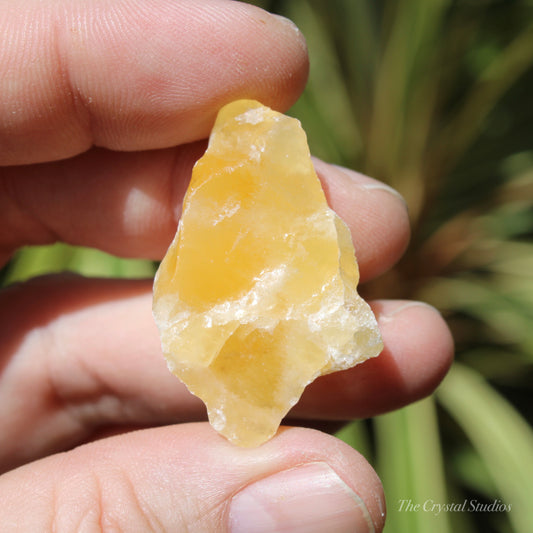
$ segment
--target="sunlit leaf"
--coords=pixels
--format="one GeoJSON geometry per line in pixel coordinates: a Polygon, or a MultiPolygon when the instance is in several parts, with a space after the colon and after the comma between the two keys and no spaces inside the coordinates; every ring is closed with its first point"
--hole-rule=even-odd
{"type": "Polygon", "coordinates": [[[518,533],[530,533],[533,525],[533,512],[530,502],[533,491],[533,430],[511,405],[474,371],[463,366],[456,364],[438,391],[437,396],[442,404],[458,422],[483,460],[498,490],[506,504],[511,505],[511,511],[506,514],[518,533]]]}
{"type": "Polygon", "coordinates": [[[32,277],[52,273],[57,273],[66,271],[94,277],[147,278],[154,276],[155,268],[153,262],[142,260],[122,259],[94,249],[70,246],[62,243],[46,246],[25,247],[19,250],[8,266],[6,275],[4,279],[4,284],[27,280],[32,277]]]}
{"type": "Polygon", "coordinates": [[[434,505],[448,502],[447,498],[437,417],[433,398],[429,398],[411,406],[376,418],[375,422],[377,442],[377,461],[378,471],[383,481],[388,503],[388,516],[385,532],[398,533],[451,533],[449,521],[447,513],[438,513],[434,505]]]}

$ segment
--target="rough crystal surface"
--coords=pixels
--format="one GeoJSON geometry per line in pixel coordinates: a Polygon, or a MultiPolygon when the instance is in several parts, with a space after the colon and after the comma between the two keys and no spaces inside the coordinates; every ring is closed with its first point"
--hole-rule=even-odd
{"type": "Polygon", "coordinates": [[[321,375],[348,368],[380,353],[382,345],[376,321],[369,307],[357,294],[358,270],[349,229],[329,207],[311,161],[305,134],[297,121],[250,100],[239,100],[222,108],[214,126],[206,153],[195,165],[176,236],[159,268],[154,285],[154,315],[160,331],[162,346],[169,368],[206,404],[211,425],[235,444],[246,446],[257,446],[275,434],[283,416],[299,399],[306,385],[321,375]]]}

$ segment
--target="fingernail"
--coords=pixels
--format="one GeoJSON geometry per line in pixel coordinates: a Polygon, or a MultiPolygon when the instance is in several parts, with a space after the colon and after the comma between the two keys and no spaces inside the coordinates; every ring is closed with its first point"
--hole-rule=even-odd
{"type": "Polygon", "coordinates": [[[405,204],[406,202],[403,196],[395,189],[383,182],[378,181],[363,174],[354,171],[345,167],[333,165],[340,171],[346,174],[348,177],[356,182],[358,186],[365,190],[371,191],[372,190],[377,190],[386,192],[401,200],[405,204]]]}
{"type": "Polygon", "coordinates": [[[230,509],[229,520],[231,533],[322,533],[326,531],[338,533],[366,533],[375,531],[370,515],[363,501],[326,463],[316,462],[296,467],[260,480],[246,487],[233,497],[230,509]]]}
{"type": "Polygon", "coordinates": [[[296,24],[290,19],[281,15],[272,13],[269,14],[274,17],[287,27],[293,32],[299,35],[302,35],[300,30],[296,24]]]}
{"type": "Polygon", "coordinates": [[[429,304],[421,301],[408,301],[406,302],[399,302],[397,307],[393,309],[382,314],[380,320],[383,319],[388,320],[386,319],[392,318],[408,309],[415,308],[422,308],[430,310],[440,315],[440,311],[436,308],[429,304]]]}
{"type": "Polygon", "coordinates": [[[387,184],[369,177],[354,170],[331,163],[326,163],[320,159],[312,157],[313,163],[317,172],[324,176],[332,172],[331,170],[335,171],[340,175],[347,179],[353,184],[365,191],[382,191],[387,193],[402,201],[406,208],[407,206],[405,199],[398,191],[387,184]]]}

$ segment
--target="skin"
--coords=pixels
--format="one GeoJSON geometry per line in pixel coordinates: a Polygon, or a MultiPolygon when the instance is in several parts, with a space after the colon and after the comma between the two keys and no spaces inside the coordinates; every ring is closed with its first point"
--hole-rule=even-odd
{"type": "MultiPolygon", "coordinates": [[[[291,23],[251,6],[227,1],[182,2],[154,0],[68,2],[27,0],[15,3],[0,1],[0,259],[5,263],[19,246],[58,241],[91,246],[122,256],[161,259],[174,234],[193,163],[201,154],[218,108],[235,98],[253,98],[284,112],[298,98],[306,82],[308,62],[304,39],[291,23]]],[[[134,524],[161,525],[165,530],[226,531],[228,503],[235,491],[254,480],[307,462],[322,461],[329,464],[365,502],[377,532],[383,528],[384,499],[379,479],[359,453],[325,433],[303,428],[284,428],[269,442],[253,451],[236,448],[217,435],[206,423],[204,407],[166,370],[151,312],[151,281],[100,280],[62,274],[38,279],[0,291],[0,412],[0,502],[0,524],[39,532],[57,527],[82,531],[80,523],[133,530],[134,524]],[[172,493],[187,496],[171,500],[172,493]]],[[[291,415],[309,421],[367,417],[403,406],[429,394],[440,382],[452,361],[453,343],[441,315],[428,306],[396,301],[372,302],[386,344],[382,356],[353,369],[321,378],[309,387],[291,415]]],[[[331,206],[346,220],[353,233],[362,279],[370,280],[397,262],[409,240],[408,214],[402,200],[375,180],[316,161],[316,168],[331,206]]]]}

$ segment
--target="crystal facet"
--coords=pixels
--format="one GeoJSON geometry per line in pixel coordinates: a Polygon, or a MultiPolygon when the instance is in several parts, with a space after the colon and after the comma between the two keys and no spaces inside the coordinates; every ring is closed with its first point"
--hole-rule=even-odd
{"type": "Polygon", "coordinates": [[[370,309],[356,292],[359,275],[349,228],[329,207],[311,161],[305,134],[298,121],[250,100],[240,100],[222,107],[215,123],[206,153],[195,165],[176,236],[160,266],[154,284],[154,315],[160,331],[162,346],[170,370],[184,382],[191,392],[204,400],[212,426],[234,443],[244,446],[258,446],[275,433],[283,417],[299,399],[306,385],[321,375],[348,368],[380,353],[382,344],[376,321],[370,309]]]}

